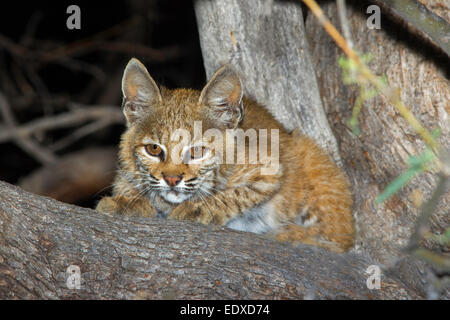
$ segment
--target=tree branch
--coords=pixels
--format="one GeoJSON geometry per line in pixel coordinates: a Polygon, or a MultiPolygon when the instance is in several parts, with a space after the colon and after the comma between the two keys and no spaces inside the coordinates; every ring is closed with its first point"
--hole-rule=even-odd
{"type": "MultiPolygon", "coordinates": [[[[369,290],[366,285],[367,267],[375,263],[364,256],[349,253],[340,255],[322,249],[304,245],[294,246],[272,241],[253,234],[239,232],[216,226],[207,226],[181,221],[104,215],[89,209],[85,209],[28,193],[18,187],[0,182],[0,299],[75,299],[237,299],[301,299],[307,297],[318,299],[411,299],[423,298],[423,290],[407,283],[391,272],[382,275],[381,290],[369,290]],[[67,288],[67,268],[72,265],[79,267],[81,272],[81,288],[77,290],[67,288]]],[[[415,281],[418,277],[414,274],[402,273],[415,281]]]]}
{"type": "Polygon", "coordinates": [[[4,132],[7,133],[12,140],[25,151],[27,152],[40,162],[45,165],[49,165],[53,164],[57,162],[57,157],[53,153],[37,143],[32,140],[27,136],[22,135],[18,132],[17,125],[16,121],[12,112],[9,104],[4,95],[0,91],[0,112],[2,115],[5,125],[4,132]]]}
{"type": "MultiPolygon", "coordinates": [[[[28,136],[36,132],[50,130],[60,128],[66,128],[75,125],[81,124],[91,120],[110,119],[112,124],[112,122],[119,123],[123,123],[123,115],[120,108],[112,106],[90,106],[89,109],[78,104],[71,104],[76,108],[71,111],[53,116],[46,117],[34,120],[24,125],[17,127],[15,131],[17,135],[24,137],[28,136]]],[[[14,132],[4,129],[0,131],[0,143],[10,140],[14,137],[14,132]]]]}
{"type": "Polygon", "coordinates": [[[383,7],[387,7],[393,14],[401,18],[414,28],[431,40],[435,45],[441,49],[450,57],[450,24],[445,20],[432,12],[423,4],[416,0],[376,0],[375,2],[380,3],[383,7]]]}

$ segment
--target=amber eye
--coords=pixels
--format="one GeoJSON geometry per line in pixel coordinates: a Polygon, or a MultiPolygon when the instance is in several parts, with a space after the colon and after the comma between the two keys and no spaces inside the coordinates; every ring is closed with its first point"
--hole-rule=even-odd
{"type": "Polygon", "coordinates": [[[163,154],[163,152],[160,146],[156,144],[149,144],[145,146],[145,149],[148,154],[152,156],[157,156],[161,157],[163,154]]]}
{"type": "Polygon", "coordinates": [[[208,148],[203,146],[196,146],[191,148],[189,153],[190,159],[194,160],[195,159],[199,159],[203,157],[204,157],[205,153],[207,152],[208,148]]]}

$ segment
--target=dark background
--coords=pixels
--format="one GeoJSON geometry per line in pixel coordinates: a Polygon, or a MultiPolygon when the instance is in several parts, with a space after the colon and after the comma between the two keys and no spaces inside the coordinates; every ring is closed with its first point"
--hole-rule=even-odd
{"type": "MultiPolygon", "coordinates": [[[[66,112],[71,102],[87,105],[116,105],[119,109],[121,101],[120,82],[122,72],[129,59],[134,56],[141,60],[158,83],[170,88],[181,87],[201,88],[205,80],[205,76],[192,1],[143,0],[123,1],[15,1],[3,3],[0,13],[0,90],[8,100],[17,122],[21,124],[44,117],[66,112]],[[81,8],[81,30],[69,30],[66,26],[66,20],[71,15],[66,13],[67,7],[74,4],[81,8]],[[45,55],[59,53],[56,58],[47,59],[45,55]],[[27,53],[23,54],[23,48],[27,48],[27,53]]],[[[42,165],[12,141],[0,143],[0,180],[16,184],[42,165]]],[[[124,125],[113,125],[85,137],[55,153],[59,156],[87,148],[109,145],[116,146],[124,129],[124,125]]],[[[76,128],[63,128],[32,137],[43,145],[50,145],[76,128]]],[[[83,204],[90,206],[100,196],[96,194],[92,199],[84,199],[83,204]]]]}

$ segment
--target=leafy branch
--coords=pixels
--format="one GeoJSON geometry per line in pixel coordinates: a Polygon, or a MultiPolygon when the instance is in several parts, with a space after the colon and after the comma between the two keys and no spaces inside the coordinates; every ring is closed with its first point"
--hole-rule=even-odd
{"type": "MultiPolygon", "coordinates": [[[[411,156],[408,160],[408,169],[393,181],[389,185],[377,198],[378,203],[383,202],[405,185],[416,175],[432,168],[438,168],[439,181],[430,199],[421,207],[420,214],[413,233],[405,250],[413,255],[430,263],[441,270],[450,271],[450,259],[420,246],[420,241],[425,237],[444,245],[450,243],[450,228],[441,236],[434,235],[426,237],[428,222],[438,203],[450,186],[450,156],[448,151],[443,151],[437,140],[440,131],[431,132],[424,127],[400,98],[400,89],[389,86],[385,76],[377,76],[367,66],[371,59],[370,55],[359,55],[352,47],[351,41],[343,37],[324,14],[322,10],[314,0],[302,0],[316,17],[321,25],[345,54],[347,58],[341,57],[338,62],[343,71],[343,82],[347,85],[355,84],[359,86],[359,95],[355,102],[351,118],[349,124],[354,134],[359,136],[358,118],[364,101],[380,94],[387,98],[399,113],[420,136],[426,144],[426,150],[419,155],[411,156]]],[[[341,17],[344,15],[342,0],[338,4],[341,24],[348,22],[341,17]]],[[[348,29],[343,25],[343,30],[348,29]]]]}

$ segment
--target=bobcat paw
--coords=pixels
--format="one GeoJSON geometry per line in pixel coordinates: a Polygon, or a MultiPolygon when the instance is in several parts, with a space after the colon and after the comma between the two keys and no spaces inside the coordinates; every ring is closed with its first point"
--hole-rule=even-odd
{"type": "Polygon", "coordinates": [[[204,224],[208,224],[212,222],[213,218],[212,214],[210,213],[200,204],[185,202],[176,207],[168,217],[170,219],[183,220],[187,220],[197,222],[204,224]]]}
{"type": "Polygon", "coordinates": [[[96,208],[96,210],[107,214],[121,214],[131,216],[154,217],[156,216],[156,210],[152,204],[149,201],[140,199],[136,200],[132,198],[119,197],[105,197],[101,199],[96,208]]]}
{"type": "Polygon", "coordinates": [[[95,210],[100,212],[106,214],[110,215],[112,213],[114,214],[119,213],[120,209],[120,205],[111,197],[105,197],[100,200],[95,209],[95,210]]]}

